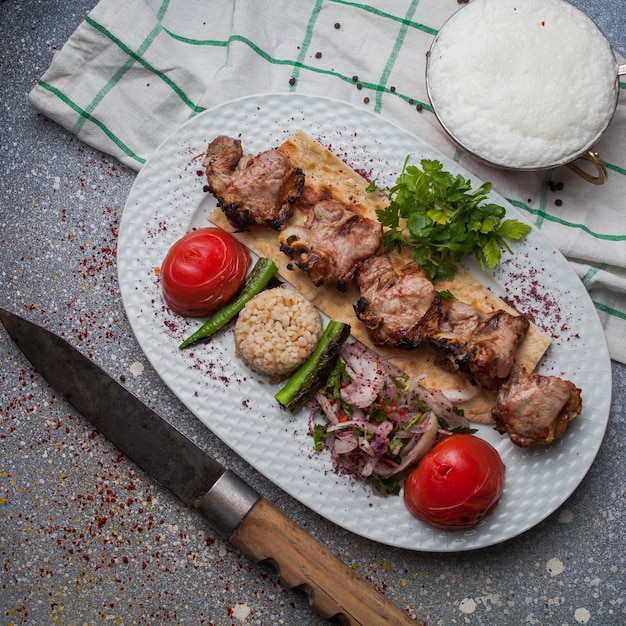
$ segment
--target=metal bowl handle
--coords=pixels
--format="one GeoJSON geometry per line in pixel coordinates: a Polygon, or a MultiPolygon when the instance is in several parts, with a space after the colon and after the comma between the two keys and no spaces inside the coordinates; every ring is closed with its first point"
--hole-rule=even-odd
{"type": "MultiPolygon", "coordinates": [[[[598,153],[590,150],[578,158],[583,159],[592,163],[595,167],[597,171],[595,175],[583,169],[574,161],[567,164],[574,172],[590,183],[600,185],[605,183],[608,178],[608,173],[606,167],[600,158],[598,153]]],[[[626,75],[626,64],[618,66],[618,76],[626,75]]]]}
{"type": "Polygon", "coordinates": [[[582,168],[574,161],[566,164],[568,167],[585,180],[593,184],[600,185],[605,183],[608,178],[608,173],[606,167],[600,158],[598,153],[591,150],[580,156],[579,159],[583,159],[592,163],[596,168],[597,172],[595,175],[586,171],[582,168]]]}

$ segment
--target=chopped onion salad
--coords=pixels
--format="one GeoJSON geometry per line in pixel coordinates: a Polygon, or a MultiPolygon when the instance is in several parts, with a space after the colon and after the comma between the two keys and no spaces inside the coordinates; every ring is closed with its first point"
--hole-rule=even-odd
{"type": "Polygon", "coordinates": [[[343,345],[325,386],[315,394],[309,424],[317,452],[329,449],[335,471],[369,482],[376,494],[383,495],[398,495],[404,480],[410,471],[438,440],[454,432],[474,433],[467,420],[441,391],[427,388],[420,384],[420,379],[410,379],[396,367],[380,358],[360,342],[351,342],[343,345]]]}

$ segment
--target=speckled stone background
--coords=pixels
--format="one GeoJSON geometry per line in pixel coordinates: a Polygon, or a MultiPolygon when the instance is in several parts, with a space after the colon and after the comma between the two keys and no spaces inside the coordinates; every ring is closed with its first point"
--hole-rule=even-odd
{"type": "MultiPolygon", "coordinates": [[[[115,161],[86,147],[65,131],[26,107],[26,93],[95,2],[91,0],[5,0],[0,3],[1,58],[0,153],[0,304],[65,336],[221,462],[230,467],[395,602],[415,615],[419,623],[438,625],[467,624],[618,625],[626,623],[624,462],[626,367],[614,363],[612,408],[605,441],[586,479],[562,507],[534,529],[501,546],[464,554],[427,554],[394,549],[363,540],[326,522],[261,477],[200,424],[168,391],[146,361],[125,317],[116,279],[116,236],[122,209],[135,175],[115,161]]],[[[272,567],[253,564],[213,533],[203,520],[136,468],[49,388],[2,331],[0,335],[0,624],[53,624],[325,624],[311,612],[304,594],[285,589],[272,567]]],[[[592,16],[618,52],[626,56],[626,7],[623,0],[577,0],[573,3],[592,16]]]]}

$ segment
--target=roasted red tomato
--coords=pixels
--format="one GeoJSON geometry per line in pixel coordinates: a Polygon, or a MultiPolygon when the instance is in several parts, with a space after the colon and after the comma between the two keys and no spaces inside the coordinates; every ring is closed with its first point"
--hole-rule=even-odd
{"type": "Polygon", "coordinates": [[[170,248],[163,262],[160,273],[162,288],[166,303],[175,312],[181,315],[191,317],[202,316],[216,311],[235,296],[242,287],[251,263],[249,250],[229,233],[217,228],[203,228],[188,232],[170,248]]]}
{"type": "Polygon", "coordinates": [[[491,512],[499,500],[503,489],[505,465],[496,449],[490,444],[477,436],[466,434],[453,434],[437,444],[427,453],[408,477],[404,486],[404,501],[409,511],[416,517],[434,526],[445,529],[458,529],[469,528],[475,525],[487,514],[491,512]]]}

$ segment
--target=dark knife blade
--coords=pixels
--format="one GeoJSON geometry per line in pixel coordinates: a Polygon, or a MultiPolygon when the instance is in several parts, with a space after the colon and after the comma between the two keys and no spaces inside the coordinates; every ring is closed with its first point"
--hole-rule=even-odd
{"type": "Polygon", "coordinates": [[[218,463],[64,339],[31,322],[0,308],[0,319],[11,337],[41,375],[71,404],[141,468],[205,517],[212,527],[256,562],[268,560],[277,565],[282,580],[288,588],[306,587],[314,611],[325,617],[342,616],[348,624],[413,625],[416,623],[322,545],[265,500],[241,479],[218,463]]]}
{"type": "Polygon", "coordinates": [[[20,317],[1,310],[2,323],[14,341],[42,376],[71,404],[133,461],[187,504],[191,505],[211,488],[225,469],[90,360],[60,337],[20,317]]]}

